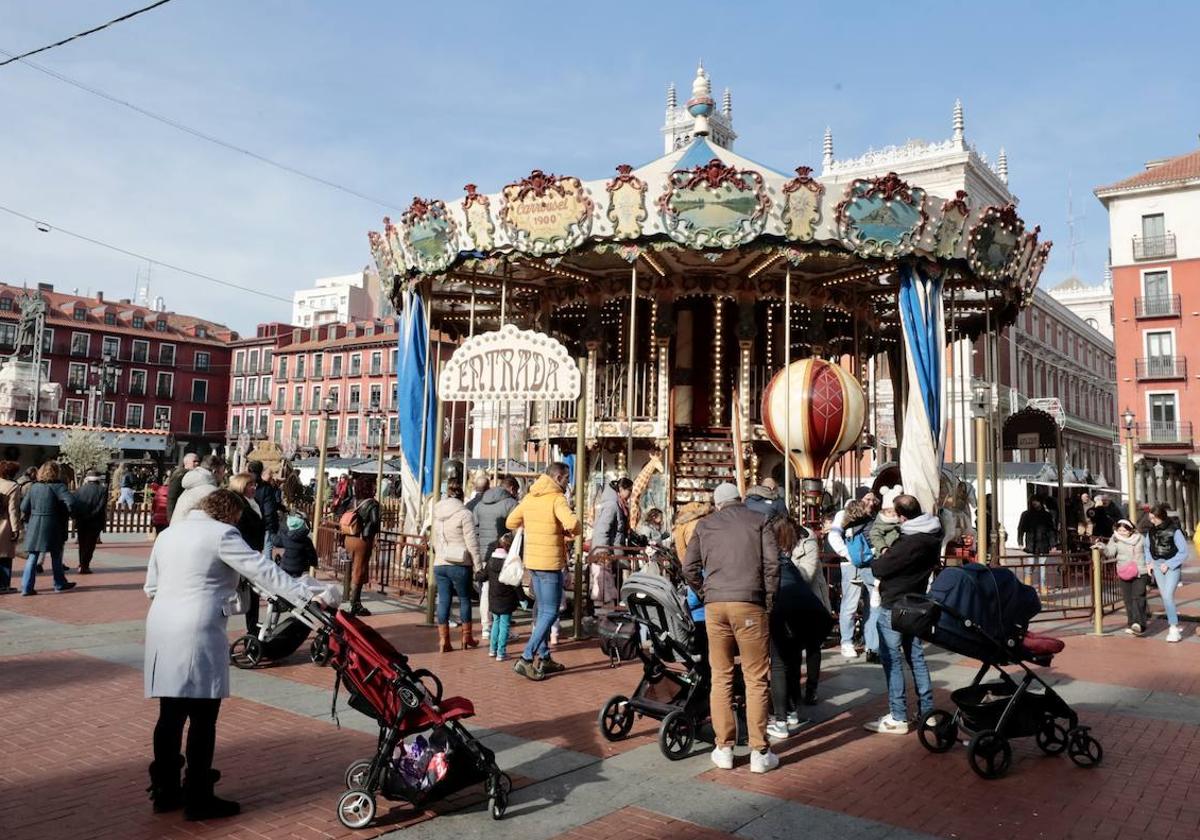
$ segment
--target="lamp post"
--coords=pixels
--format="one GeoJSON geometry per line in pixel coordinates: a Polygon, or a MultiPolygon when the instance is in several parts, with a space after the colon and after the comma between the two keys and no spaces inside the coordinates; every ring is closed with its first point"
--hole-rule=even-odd
{"type": "Polygon", "coordinates": [[[386,414],[381,408],[379,399],[375,397],[372,401],[368,417],[370,431],[374,434],[379,448],[376,477],[376,496],[382,505],[383,500],[382,489],[386,443],[385,437],[386,425],[386,414]]]}
{"type": "Polygon", "coordinates": [[[989,389],[981,383],[973,387],[972,415],[974,419],[977,503],[977,562],[987,564],[989,533],[987,503],[987,495],[985,491],[987,450],[987,418],[990,399],[989,389]]]}
{"type": "Polygon", "coordinates": [[[326,479],[326,466],[328,450],[328,428],[330,416],[335,406],[334,400],[328,395],[324,401],[321,408],[322,420],[320,425],[319,456],[313,511],[313,527],[316,531],[320,526],[325,501],[326,479]]]}
{"type": "Polygon", "coordinates": [[[1136,522],[1136,507],[1137,503],[1135,485],[1134,445],[1135,425],[1136,416],[1128,406],[1122,416],[1125,430],[1124,451],[1126,471],[1126,486],[1128,502],[1127,513],[1131,520],[1136,522]]]}

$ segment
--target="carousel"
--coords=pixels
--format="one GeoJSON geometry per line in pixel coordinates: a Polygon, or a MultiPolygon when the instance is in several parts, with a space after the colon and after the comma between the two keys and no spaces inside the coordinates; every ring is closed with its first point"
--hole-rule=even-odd
{"type": "Polygon", "coordinates": [[[804,164],[787,173],[744,158],[719,144],[712,125],[719,122],[706,71],[700,69],[685,107],[692,120],[690,136],[673,151],[640,167],[619,163],[610,177],[594,180],[536,170],[489,193],[468,182],[459,198],[414,199],[408,211],[368,237],[381,277],[392,278],[396,308],[423,320],[423,335],[440,332],[462,341],[452,359],[420,361],[437,390],[416,392],[412,415],[435,440],[436,456],[405,444],[405,459],[414,475],[439,474],[442,459],[468,459],[481,426],[519,427],[519,444],[504,456],[539,463],[568,459],[590,495],[616,475],[634,478],[635,507],[664,509],[704,499],[721,480],[753,485],[772,475],[795,511],[817,498],[842,463],[875,444],[863,425],[877,382],[890,382],[899,468],[904,485],[928,510],[944,501],[943,455],[949,426],[947,331],[969,338],[1010,325],[1031,296],[1050,250],[1008,204],[982,204],[967,194],[935,195],[893,173],[825,184],[804,164]]]}

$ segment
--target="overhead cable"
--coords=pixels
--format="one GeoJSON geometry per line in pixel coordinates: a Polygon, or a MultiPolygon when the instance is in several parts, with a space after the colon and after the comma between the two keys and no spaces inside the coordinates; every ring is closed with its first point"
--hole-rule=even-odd
{"type": "Polygon", "coordinates": [[[147,6],[128,13],[88,30],[70,36],[54,43],[16,55],[12,55],[7,59],[0,62],[0,67],[61,46],[95,33],[154,9],[171,1],[169,0],[159,0],[147,6]]]}

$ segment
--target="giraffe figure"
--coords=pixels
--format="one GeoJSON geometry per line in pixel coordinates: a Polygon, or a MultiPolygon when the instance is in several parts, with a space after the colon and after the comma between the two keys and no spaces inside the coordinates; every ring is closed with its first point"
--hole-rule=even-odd
{"type": "Polygon", "coordinates": [[[657,455],[652,455],[649,460],[639,473],[633,482],[632,492],[629,503],[628,526],[631,532],[637,527],[641,514],[640,499],[647,488],[652,477],[657,472],[663,472],[663,464],[657,455]]]}

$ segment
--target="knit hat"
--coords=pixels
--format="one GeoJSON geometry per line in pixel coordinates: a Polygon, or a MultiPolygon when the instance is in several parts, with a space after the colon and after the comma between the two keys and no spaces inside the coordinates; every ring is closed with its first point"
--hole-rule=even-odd
{"type": "Polygon", "coordinates": [[[289,530],[298,530],[307,525],[306,521],[302,515],[295,513],[287,515],[286,523],[289,530]]]}
{"type": "Polygon", "coordinates": [[[904,493],[903,488],[899,485],[888,488],[882,488],[882,497],[881,508],[884,509],[894,508],[896,499],[904,493]]]}
{"type": "Polygon", "coordinates": [[[873,492],[869,486],[861,485],[854,491],[854,496],[855,500],[860,501],[867,495],[873,492]]]}
{"type": "Polygon", "coordinates": [[[776,490],[765,485],[755,485],[747,490],[747,497],[756,496],[766,499],[773,500],[777,498],[777,494],[776,490]]]}
{"type": "Polygon", "coordinates": [[[736,485],[729,482],[723,482],[716,487],[713,492],[713,503],[718,507],[731,502],[741,500],[741,495],[736,485]]]}

